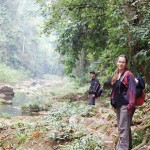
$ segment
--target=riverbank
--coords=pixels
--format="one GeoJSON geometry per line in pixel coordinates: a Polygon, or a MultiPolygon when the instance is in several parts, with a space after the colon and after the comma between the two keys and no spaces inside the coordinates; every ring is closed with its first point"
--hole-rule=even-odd
{"type": "MultiPolygon", "coordinates": [[[[41,150],[49,149],[58,150],[69,150],[78,149],[96,150],[94,149],[103,150],[114,150],[117,139],[117,135],[116,119],[114,111],[110,108],[110,102],[107,91],[103,94],[101,98],[97,99],[96,106],[89,106],[86,99],[79,94],[84,95],[88,87],[88,85],[84,87],[79,87],[76,82],[69,80],[65,77],[64,79],[55,77],[56,81],[55,82],[54,77],[49,77],[51,78],[36,80],[33,82],[27,81],[19,84],[15,86],[15,91],[20,91],[25,93],[32,97],[32,94],[36,96],[38,95],[38,100],[36,103],[49,105],[49,110],[45,115],[39,116],[17,116],[11,117],[8,115],[2,115],[0,118],[0,147],[11,150],[15,149],[20,150],[27,150],[31,149],[36,150],[40,149],[41,150]]],[[[148,126],[150,122],[149,123],[149,119],[144,120],[140,123],[136,122],[141,118],[147,118],[149,115],[149,101],[147,97],[147,102],[141,107],[137,109],[134,118],[134,123],[132,127],[133,135],[133,141],[134,147],[142,143],[143,138],[149,130],[148,126]]],[[[147,137],[146,143],[137,150],[148,150],[150,143],[147,137]]]]}

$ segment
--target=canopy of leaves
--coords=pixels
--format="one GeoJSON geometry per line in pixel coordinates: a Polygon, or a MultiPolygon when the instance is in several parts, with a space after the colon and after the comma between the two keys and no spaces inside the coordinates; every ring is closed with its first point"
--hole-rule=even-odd
{"type": "MultiPolygon", "coordinates": [[[[87,54],[86,55],[84,59],[88,59],[88,55],[90,54],[97,59],[99,54],[100,54],[100,51],[104,50],[106,43],[107,36],[107,32],[104,28],[104,23],[106,19],[105,16],[105,4],[103,0],[102,1],[94,0],[96,1],[85,0],[81,1],[77,0],[73,1],[65,0],[59,0],[61,1],[56,1],[51,3],[43,2],[42,1],[42,5],[41,9],[44,14],[44,16],[46,16],[44,31],[48,35],[51,31],[56,30],[58,37],[57,51],[61,52],[59,53],[66,56],[65,57],[64,62],[67,66],[67,73],[71,73],[73,68],[75,68],[77,64],[75,63],[81,58],[78,58],[82,55],[82,51],[83,51],[87,54]]],[[[86,66],[88,64],[85,64],[85,68],[86,66]]]]}
{"type": "MultiPolygon", "coordinates": [[[[150,45],[149,41],[150,37],[149,38],[150,27],[149,29],[150,17],[149,19],[150,12],[148,8],[150,4],[147,0],[139,1],[127,1],[121,0],[123,1],[109,1],[107,8],[106,14],[107,16],[107,20],[105,23],[105,28],[107,29],[109,37],[107,43],[107,47],[104,54],[102,54],[108,57],[104,60],[108,61],[111,57],[114,63],[114,58],[123,53],[124,53],[128,56],[129,60],[129,66],[132,71],[136,74],[138,72],[142,73],[146,76],[147,82],[150,82],[149,76],[148,72],[150,72],[150,66],[149,68],[150,60],[150,45]],[[109,53],[109,55],[106,55],[106,53],[109,53]]],[[[112,65],[110,65],[114,67],[116,66],[112,65]]]]}
{"type": "Polygon", "coordinates": [[[115,67],[114,63],[117,56],[123,53],[127,54],[129,58],[131,68],[136,74],[136,67],[142,68],[140,71],[146,74],[150,60],[149,43],[149,15],[149,3],[145,0],[141,1],[135,0],[124,1],[126,0],[117,1],[113,0],[106,1],[104,0],[98,1],[100,0],[72,0],[74,1],[66,0],[52,1],[40,0],[41,6],[41,11],[45,17],[45,21],[44,32],[48,35],[52,31],[56,30],[58,37],[57,50],[60,54],[65,55],[63,60],[67,67],[69,73],[73,71],[73,68],[80,69],[79,62],[81,61],[87,60],[87,61],[84,67],[91,67],[108,76],[110,76],[110,74],[115,67]],[[81,56],[83,51],[87,53],[83,60],[81,60],[79,56],[81,56]]]}

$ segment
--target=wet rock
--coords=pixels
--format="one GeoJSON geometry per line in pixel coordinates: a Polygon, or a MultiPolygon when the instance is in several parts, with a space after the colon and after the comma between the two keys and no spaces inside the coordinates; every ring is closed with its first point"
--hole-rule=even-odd
{"type": "Polygon", "coordinates": [[[14,95],[16,93],[13,92],[13,88],[6,86],[2,87],[0,89],[0,94],[3,93],[1,94],[10,95],[14,95]]]}
{"type": "Polygon", "coordinates": [[[13,88],[6,86],[4,86],[0,88],[0,97],[5,100],[12,100],[12,97],[13,99],[15,92],[14,94],[13,88]]]}
{"type": "Polygon", "coordinates": [[[33,86],[35,86],[37,84],[34,80],[31,84],[33,86]]]}
{"type": "Polygon", "coordinates": [[[12,100],[5,100],[2,98],[0,98],[0,103],[5,104],[12,104],[12,100]]]}

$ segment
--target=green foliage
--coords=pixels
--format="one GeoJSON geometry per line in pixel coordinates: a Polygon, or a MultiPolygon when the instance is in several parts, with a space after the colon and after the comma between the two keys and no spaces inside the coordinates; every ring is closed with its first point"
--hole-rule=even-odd
{"type": "Polygon", "coordinates": [[[13,136],[15,140],[18,144],[22,144],[23,143],[27,140],[28,136],[26,132],[23,132],[19,130],[15,130],[17,131],[14,133],[13,132],[13,136]]]}
{"type": "MultiPolygon", "coordinates": [[[[68,74],[72,72],[73,68],[75,68],[82,71],[83,72],[87,71],[86,69],[88,61],[87,60],[87,55],[89,54],[93,54],[96,58],[99,53],[99,52],[105,48],[106,41],[107,37],[107,32],[103,29],[104,25],[105,17],[104,11],[105,7],[104,1],[77,1],[62,0],[58,2],[48,3],[44,3],[44,5],[42,1],[42,6],[41,8],[42,12],[46,18],[45,20],[44,33],[48,34],[54,30],[56,30],[58,37],[58,42],[56,50],[62,55],[65,55],[63,61],[66,66],[66,73],[68,74]],[[78,65],[79,61],[83,62],[82,64],[78,65]],[[84,69],[80,68],[80,66],[84,66],[84,69]],[[49,11],[51,12],[49,16],[49,11]],[[83,56],[82,58],[79,56],[83,56]]],[[[81,74],[77,74],[78,76],[81,74]]]]}
{"type": "MultiPolygon", "coordinates": [[[[76,123],[73,123],[78,118],[79,120],[80,116],[93,116],[94,114],[93,109],[94,111],[95,107],[87,106],[81,102],[73,102],[67,101],[69,102],[64,101],[66,102],[62,102],[62,105],[58,107],[55,106],[51,108],[51,111],[49,112],[49,116],[46,116],[44,120],[47,122],[47,130],[51,130],[49,131],[51,132],[47,133],[46,138],[48,141],[52,141],[59,142],[69,141],[75,145],[75,143],[76,143],[76,147],[79,143],[76,142],[76,141],[76,139],[78,139],[77,141],[82,140],[82,139],[86,134],[85,126],[84,122],[80,124],[76,123]],[[70,117],[74,117],[72,118],[72,124],[71,122],[70,117]],[[75,140],[75,141],[74,143],[73,141],[75,140]]],[[[87,139],[85,140],[87,143],[89,148],[92,146],[98,147],[98,143],[94,140],[93,141],[90,139],[93,139],[89,137],[89,142],[87,139]]],[[[68,145],[60,147],[61,149],[62,147],[67,149],[69,146],[71,149],[71,146],[68,145]]],[[[74,146],[72,146],[73,149],[74,146]]],[[[83,142],[84,144],[84,139],[83,142]]]]}
{"type": "Polygon", "coordinates": [[[102,141],[101,143],[100,139],[98,140],[92,135],[88,136],[85,136],[79,139],[75,140],[72,144],[73,145],[64,145],[60,146],[60,150],[70,150],[79,149],[94,150],[103,150],[102,141]]]}
{"type": "Polygon", "coordinates": [[[109,39],[107,42],[107,48],[109,51],[111,56],[115,58],[119,55],[123,53],[127,54],[129,58],[129,66],[135,74],[137,72],[136,68],[138,67],[140,72],[145,73],[145,75],[147,70],[148,72],[148,66],[150,58],[149,51],[149,39],[148,35],[149,29],[149,17],[148,17],[150,12],[147,8],[149,4],[146,0],[140,2],[136,1],[134,2],[121,0],[123,1],[112,1],[107,4],[108,8],[106,12],[107,17],[107,21],[105,22],[105,26],[107,30],[109,35],[109,39]]]}
{"type": "Polygon", "coordinates": [[[7,66],[4,64],[0,64],[0,82],[5,83],[15,83],[19,81],[25,80],[25,79],[29,78],[29,76],[27,72],[23,70],[19,69],[21,70],[16,70],[12,68],[7,66]]]}
{"type": "Polygon", "coordinates": [[[65,70],[67,74],[72,73],[83,79],[88,71],[90,69],[94,69],[100,73],[100,76],[103,76],[103,82],[107,78],[111,76],[115,68],[115,62],[118,56],[123,53],[127,55],[129,59],[129,67],[134,73],[138,73],[136,69],[138,67],[140,72],[145,74],[150,70],[148,70],[150,61],[149,40],[149,18],[150,10],[148,9],[149,5],[148,0],[140,1],[127,1],[123,0],[119,1],[111,0],[113,1],[89,1],[85,0],[81,1],[77,0],[72,1],[66,0],[61,0],[58,2],[47,3],[44,1],[40,1],[41,5],[41,12],[45,15],[44,33],[48,35],[55,30],[58,36],[57,42],[57,46],[56,50],[63,56],[62,61],[65,65],[65,70]]]}
{"type": "Polygon", "coordinates": [[[32,0],[22,0],[22,3],[18,0],[12,1],[7,0],[1,2],[0,9],[0,23],[1,27],[0,32],[0,61],[14,68],[26,70],[33,76],[40,76],[46,73],[57,73],[61,74],[62,65],[58,64],[61,63],[65,64],[64,71],[68,74],[72,73],[78,77],[85,80],[86,74],[90,69],[94,69],[100,73],[100,76],[104,76],[103,81],[109,76],[111,76],[115,67],[115,61],[119,54],[125,53],[129,58],[129,68],[136,74],[136,68],[145,75],[149,72],[150,55],[149,42],[149,27],[150,17],[149,3],[147,0],[139,1],[128,1],[122,0],[118,1],[112,0],[109,1],[105,0],[72,0],[74,1],[66,0],[53,1],[37,0],[40,5],[40,11],[44,18],[43,33],[51,37],[47,39],[43,36],[39,37],[38,34],[41,31],[38,27],[42,21],[41,17],[38,13],[39,5],[35,5],[32,0]],[[53,51],[53,47],[62,55],[59,62],[59,55],[53,51]],[[52,47],[47,46],[49,42],[54,44],[52,47]]]}
{"type": "MultiPolygon", "coordinates": [[[[6,130],[8,128],[6,123],[0,123],[0,127],[2,130],[6,130]]],[[[7,117],[6,119],[8,119],[7,117]]],[[[2,115],[2,117],[3,117],[3,116],[2,115]]]]}
{"type": "Polygon", "coordinates": [[[30,110],[34,110],[34,109],[39,111],[40,109],[39,105],[37,104],[30,104],[29,107],[30,110]]]}
{"type": "Polygon", "coordinates": [[[28,105],[25,105],[21,106],[21,109],[24,111],[28,110],[29,112],[29,106],[28,105]]]}
{"type": "Polygon", "coordinates": [[[9,115],[4,113],[0,113],[0,118],[10,119],[12,117],[9,115]]]}
{"type": "Polygon", "coordinates": [[[133,148],[138,145],[142,143],[143,138],[146,133],[145,131],[141,130],[138,131],[134,133],[133,144],[133,148]]]}
{"type": "Polygon", "coordinates": [[[53,130],[46,135],[46,138],[50,141],[60,141],[58,142],[63,141],[69,141],[73,140],[74,137],[73,136],[74,133],[72,131],[72,127],[67,124],[68,123],[60,122],[57,124],[57,122],[55,122],[56,127],[54,128],[56,129],[52,128],[55,130],[53,130]]]}
{"type": "Polygon", "coordinates": [[[38,104],[28,104],[30,105],[25,105],[21,106],[21,109],[25,111],[28,111],[33,112],[31,111],[35,112],[36,110],[36,112],[40,111],[41,108],[40,107],[38,104]]]}
{"type": "Polygon", "coordinates": [[[82,102],[72,102],[68,101],[67,103],[65,102],[64,101],[64,105],[61,106],[61,110],[60,108],[56,108],[52,109],[50,113],[49,112],[50,117],[51,117],[56,120],[59,120],[65,117],[67,117],[78,114],[79,115],[85,114],[89,114],[91,113],[92,115],[92,112],[91,112],[95,107],[88,106],[84,107],[86,106],[80,103],[82,102]]]}

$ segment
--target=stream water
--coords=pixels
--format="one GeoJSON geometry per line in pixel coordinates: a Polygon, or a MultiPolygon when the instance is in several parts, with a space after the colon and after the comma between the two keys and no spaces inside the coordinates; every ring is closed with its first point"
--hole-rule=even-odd
{"type": "Polygon", "coordinates": [[[13,103],[11,104],[6,104],[0,105],[0,113],[3,113],[8,114],[12,116],[18,116],[29,115],[33,115],[29,112],[22,112],[21,107],[23,105],[25,105],[33,103],[38,102],[38,97],[33,95],[31,96],[27,95],[26,93],[20,92],[16,92],[14,98],[12,100],[13,103]]]}

